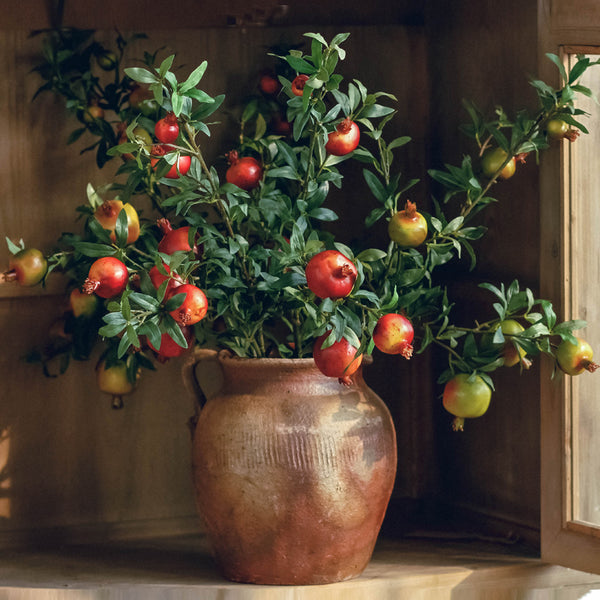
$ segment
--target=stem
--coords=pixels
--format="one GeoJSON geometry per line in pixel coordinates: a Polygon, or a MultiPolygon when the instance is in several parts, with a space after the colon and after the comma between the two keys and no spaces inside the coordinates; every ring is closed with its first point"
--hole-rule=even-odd
{"type": "Polygon", "coordinates": [[[394,242],[391,240],[388,246],[387,257],[388,258],[386,270],[383,280],[387,280],[390,274],[394,261],[395,254],[397,256],[398,264],[397,272],[401,272],[402,260],[402,251],[398,248],[396,246],[394,242]]]}
{"type": "MultiPolygon", "coordinates": [[[[474,209],[485,196],[491,187],[497,180],[504,167],[517,155],[512,151],[507,153],[507,157],[491,179],[474,200],[469,202],[461,208],[460,215],[466,218],[470,212],[474,209]]],[[[552,119],[557,111],[556,108],[546,113],[546,112],[540,113],[536,119],[528,134],[512,146],[517,148],[521,146],[526,142],[531,141],[535,134],[544,123],[552,119]]],[[[489,138],[483,145],[488,144],[489,138]]]]}
{"type": "MultiPolygon", "coordinates": [[[[193,130],[187,122],[185,128],[190,146],[194,154],[199,161],[202,169],[210,184],[213,194],[214,203],[225,226],[229,237],[235,240],[235,235],[231,221],[228,216],[222,199],[219,195],[218,190],[215,186],[211,176],[210,170],[204,158],[200,147],[196,144],[193,130]]],[[[248,284],[252,284],[253,280],[249,273],[245,260],[238,255],[237,256],[244,278],[248,284]]]]}
{"type": "Polygon", "coordinates": [[[435,339],[434,337],[433,342],[444,349],[450,354],[452,355],[460,361],[463,362],[463,359],[461,355],[455,350],[448,345],[436,338],[435,339]]]}
{"type": "MultiPolygon", "coordinates": [[[[302,183],[300,195],[305,200],[308,190],[308,185],[311,179],[311,175],[316,178],[321,173],[327,159],[327,155],[325,158],[316,175],[311,173],[312,158],[316,142],[319,129],[321,122],[317,121],[311,131],[311,137],[309,146],[308,161],[308,166],[305,177],[302,183]]],[[[316,102],[324,100],[323,99],[328,91],[323,87],[319,90],[319,94],[316,102]]]]}

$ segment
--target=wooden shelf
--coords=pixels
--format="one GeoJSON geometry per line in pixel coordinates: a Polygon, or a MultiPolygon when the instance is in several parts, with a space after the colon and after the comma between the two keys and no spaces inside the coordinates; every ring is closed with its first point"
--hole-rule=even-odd
{"type": "Polygon", "coordinates": [[[66,598],[149,600],[165,598],[212,600],[278,599],[301,600],[381,600],[450,599],[455,600],[493,597],[494,600],[551,597],[555,600],[580,598],[591,590],[600,589],[600,577],[542,563],[539,559],[508,545],[442,539],[381,541],[371,563],[361,577],[350,581],[323,586],[263,586],[236,584],[222,579],[212,563],[204,538],[195,534],[176,537],[112,543],[99,546],[77,545],[31,550],[11,550],[0,553],[0,596],[16,600],[61,600],[66,598]]]}

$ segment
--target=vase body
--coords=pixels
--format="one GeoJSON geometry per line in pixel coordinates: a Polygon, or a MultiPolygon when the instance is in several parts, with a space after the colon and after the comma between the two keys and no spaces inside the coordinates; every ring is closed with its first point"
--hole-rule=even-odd
{"type": "Polygon", "coordinates": [[[222,390],[208,400],[199,415],[193,441],[193,463],[196,500],[215,559],[224,576],[233,581],[267,584],[319,584],[345,580],[359,575],[369,563],[393,487],[397,463],[395,431],[389,412],[380,398],[367,386],[359,371],[350,386],[344,386],[335,379],[325,377],[317,370],[312,359],[240,359],[221,353],[218,358],[224,379],[222,390]]]}

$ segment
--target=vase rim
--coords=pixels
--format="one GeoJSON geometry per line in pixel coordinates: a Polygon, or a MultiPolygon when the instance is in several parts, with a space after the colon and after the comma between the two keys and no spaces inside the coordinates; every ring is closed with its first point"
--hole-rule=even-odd
{"type": "MultiPolygon", "coordinates": [[[[234,354],[229,350],[224,349],[217,351],[217,359],[222,362],[229,361],[241,363],[246,363],[270,365],[286,365],[290,366],[296,364],[298,367],[307,366],[315,363],[313,357],[307,358],[293,358],[271,357],[241,357],[234,354]]],[[[373,359],[371,355],[363,354],[363,362],[368,365],[372,363],[373,359]]]]}

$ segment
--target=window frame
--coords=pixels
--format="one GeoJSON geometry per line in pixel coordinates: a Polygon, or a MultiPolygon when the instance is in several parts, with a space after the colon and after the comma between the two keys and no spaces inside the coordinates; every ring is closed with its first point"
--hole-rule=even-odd
{"type": "MultiPolygon", "coordinates": [[[[544,561],[587,572],[600,572],[600,528],[574,519],[573,480],[577,475],[573,467],[574,455],[572,439],[578,380],[568,377],[551,380],[553,365],[544,365],[541,374],[541,555],[544,561]]],[[[549,150],[547,160],[543,161],[540,174],[541,215],[542,223],[541,284],[542,291],[560,299],[561,310],[565,319],[574,318],[572,311],[574,300],[570,283],[574,274],[570,223],[573,206],[573,189],[570,165],[574,157],[570,143],[562,143],[559,148],[549,150]]],[[[565,64],[569,55],[581,53],[600,55],[600,45],[564,45],[559,48],[559,55],[565,64]]]]}

